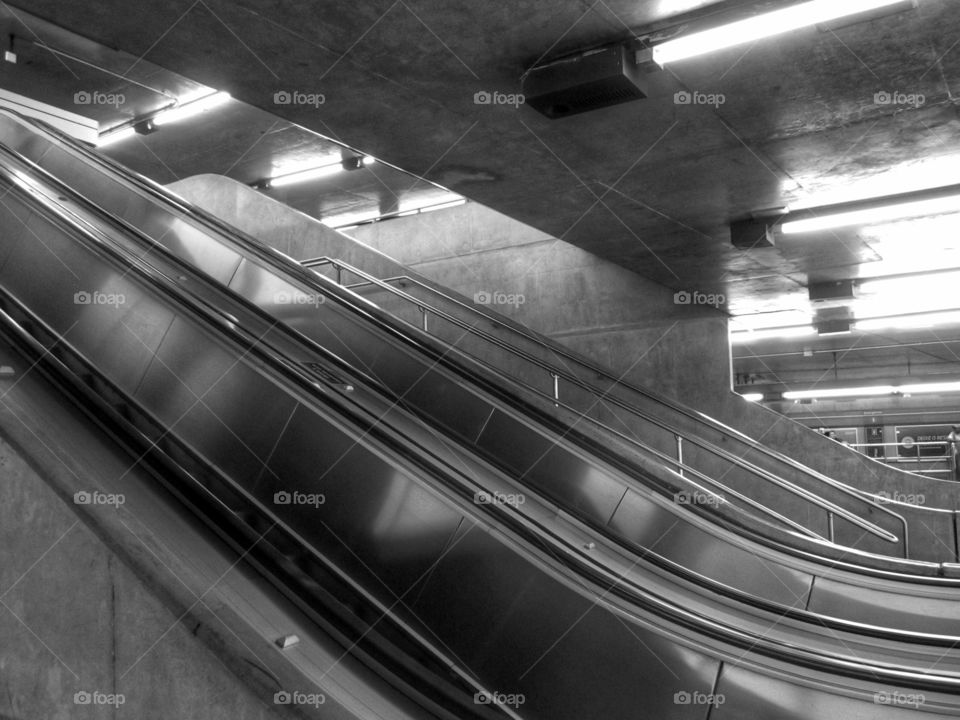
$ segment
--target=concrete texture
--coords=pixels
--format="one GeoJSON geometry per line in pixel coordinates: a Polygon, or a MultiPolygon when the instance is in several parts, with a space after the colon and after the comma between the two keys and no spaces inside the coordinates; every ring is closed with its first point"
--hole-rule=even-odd
{"type": "Polygon", "coordinates": [[[729,353],[725,317],[712,309],[673,305],[672,291],[495,212],[475,204],[363,226],[354,232],[357,242],[232,180],[212,175],[194,177],[169,186],[177,193],[265,242],[299,258],[327,255],[340,258],[380,278],[403,273],[405,264],[434,283],[452,288],[470,301],[480,291],[525,295],[524,304],[486,306],[609,367],[626,379],[674,397],[822,473],[867,491],[925,495],[928,506],[957,508],[958,500],[951,484],[906,473],[871,460],[772,410],[747,402],[730,391],[729,353]]]}
{"type": "Polygon", "coordinates": [[[485,310],[497,312],[617,371],[631,382],[646,385],[695,407],[714,406],[729,392],[730,376],[725,314],[712,307],[675,304],[673,291],[489,209],[474,204],[363,226],[352,233],[360,245],[240,184],[214,176],[200,176],[169,185],[173,191],[298,260],[325,254],[341,259],[381,278],[410,270],[473,301],[479,293],[517,301],[482,305],[485,310]],[[369,248],[381,251],[386,257],[371,254],[369,248]]]}
{"type": "Polygon", "coordinates": [[[0,474],[3,480],[5,500],[0,509],[0,714],[18,720],[83,720],[87,718],[147,718],[264,720],[280,717],[237,678],[193,633],[193,624],[183,623],[125,566],[6,442],[0,439],[0,474]],[[74,697],[77,692],[123,695],[123,705],[75,704],[74,697]]]}
{"type": "Polygon", "coordinates": [[[5,502],[0,505],[0,716],[6,720],[111,718],[115,720],[152,718],[258,720],[293,718],[411,720],[422,717],[422,711],[353,655],[271,585],[231,547],[187,509],[83,413],[0,340],[0,361],[15,368],[14,377],[0,379],[0,466],[5,502]],[[73,501],[79,489],[125,496],[120,504],[79,504],[73,501]],[[276,705],[276,692],[303,693],[304,701],[276,705]],[[274,640],[293,633],[301,639],[297,646],[281,651],[274,640]],[[88,693],[93,703],[75,703],[76,693],[88,693]]]}
{"type": "MultiPolygon", "coordinates": [[[[745,312],[802,300],[807,280],[845,277],[884,258],[854,230],[825,236],[812,249],[801,240],[785,241],[771,250],[739,251],[729,241],[728,222],[764,209],[799,205],[811,196],[883,176],[888,170],[956,152],[960,142],[955,100],[960,60],[954,46],[960,27],[954,0],[925,0],[913,11],[822,32],[814,27],[673,65],[649,75],[648,99],[553,121],[522,105],[476,103],[477,92],[518,93],[523,72],[541,60],[661,30],[668,34],[691,18],[735,9],[743,0],[614,0],[602,3],[533,0],[508,4],[464,2],[407,3],[384,0],[359,5],[333,1],[217,0],[145,4],[132,14],[120,0],[88,4],[59,0],[33,0],[14,4],[107,47],[96,59],[120,51],[232,94],[236,98],[436,182],[498,211],[668,286],[725,292],[745,312]],[[323,105],[276,103],[277,92],[324,93],[323,105]],[[877,92],[923,95],[923,104],[876,102],[877,92]],[[678,101],[677,92],[723,96],[717,104],[678,101]]],[[[234,176],[252,183],[263,162],[256,128],[226,128],[199,146],[185,146],[171,157],[116,147],[117,158],[170,176],[157,159],[185,174],[232,171],[238,163],[250,163],[234,176]]],[[[60,96],[67,101],[89,83],[50,62],[60,96]]],[[[30,30],[11,24],[19,36],[32,37],[30,30]]]]}

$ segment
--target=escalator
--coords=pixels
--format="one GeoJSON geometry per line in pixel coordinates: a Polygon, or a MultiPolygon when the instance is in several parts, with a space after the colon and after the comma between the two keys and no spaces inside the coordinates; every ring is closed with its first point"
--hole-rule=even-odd
{"type": "MultiPolygon", "coordinates": [[[[552,396],[527,385],[512,383],[504,393],[505,374],[487,368],[430,336],[418,335],[376,306],[359,302],[357,296],[291,264],[288,259],[224,227],[152,186],[100,161],[74,144],[15,125],[6,125],[4,138],[8,151],[49,171],[55,178],[135,230],[155,239],[171,252],[368,374],[444,433],[452,434],[510,472],[581,514],[587,521],[607,524],[646,467],[667,468],[661,489],[672,497],[678,491],[712,500],[694,508],[740,522],[746,509],[752,519],[742,529],[780,525],[811,538],[893,556],[910,557],[910,529],[902,515],[835,482],[800,468],[733,433],[721,434],[719,427],[698,436],[653,412],[634,412],[631,434],[619,432],[591,417],[590,409],[615,407],[612,389],[603,389],[599,403],[585,383],[567,389],[569,373],[552,372],[552,396]],[[503,437],[525,438],[512,458],[505,450],[503,437]],[[623,472],[597,472],[596,456],[623,472]],[[579,447],[567,453],[556,440],[558,436],[579,447]],[[550,434],[524,421],[531,414],[550,434]],[[585,399],[576,403],[577,390],[585,399]],[[730,505],[739,512],[725,513],[730,505]]],[[[914,549],[927,550],[931,543],[914,543],[914,549]]]]}
{"type": "MultiPolygon", "coordinates": [[[[123,428],[132,446],[155,454],[186,503],[239,547],[256,540],[257,565],[355,653],[424,706],[425,717],[812,717],[826,712],[946,718],[957,711],[960,680],[949,565],[841,550],[809,525],[743,496],[707,523],[704,508],[679,506],[670,499],[675,491],[713,492],[656,455],[623,445],[605,454],[602,438],[561,424],[556,400],[507,390],[490,369],[405,331],[384,312],[334,283],[316,278],[277,255],[162,196],[159,190],[104,178],[82,151],[45,130],[7,115],[0,176],[3,187],[0,298],[6,334],[100,419],[123,428]],[[675,527],[683,529],[660,554],[656,540],[675,527]],[[870,625],[863,618],[884,609],[891,621],[870,625]],[[842,586],[874,592],[850,602],[842,586]],[[877,697],[924,700],[878,704],[877,697]],[[871,571],[866,583],[849,573],[871,571]]],[[[809,506],[895,544],[899,535],[871,517],[869,501],[840,491],[836,502],[807,491],[809,506]]],[[[896,527],[893,513],[875,512],[896,527]]]]}

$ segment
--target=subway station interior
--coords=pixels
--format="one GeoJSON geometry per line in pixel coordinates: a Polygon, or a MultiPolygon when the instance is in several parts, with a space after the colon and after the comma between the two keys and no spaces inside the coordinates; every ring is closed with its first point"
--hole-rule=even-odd
{"type": "Polygon", "coordinates": [[[173,0],[146,3],[13,0],[0,11],[0,720],[321,718],[327,720],[933,720],[960,716],[960,10],[957,0],[522,0],[512,3],[379,0],[358,5],[326,0],[173,0]]]}

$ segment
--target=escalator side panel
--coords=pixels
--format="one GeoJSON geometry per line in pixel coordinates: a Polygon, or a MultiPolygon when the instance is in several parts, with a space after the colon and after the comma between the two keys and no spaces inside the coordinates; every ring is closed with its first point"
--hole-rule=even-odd
{"type": "Polygon", "coordinates": [[[339,555],[348,565],[355,566],[359,558],[380,584],[387,587],[394,596],[403,596],[426,576],[449,543],[462,518],[461,514],[411,477],[357,443],[357,439],[333,426],[300,405],[285,429],[256,487],[257,497],[272,504],[277,493],[322,494],[313,502],[292,503],[283,509],[289,522],[293,522],[308,541],[339,555]]]}
{"type": "Polygon", "coordinates": [[[633,491],[629,491],[611,521],[611,527],[628,539],[681,565],[704,576],[787,606],[802,609],[806,606],[812,582],[812,576],[769,561],[762,557],[746,550],[721,541],[716,537],[696,527],[692,522],[683,520],[633,491]]]}
{"type": "Polygon", "coordinates": [[[22,242],[39,243],[31,233],[29,226],[35,213],[11,194],[3,194],[0,198],[0,228],[2,228],[2,237],[0,237],[0,268],[4,266],[16,246],[22,242]]]}
{"type": "Polygon", "coordinates": [[[168,213],[150,212],[145,199],[135,194],[127,193],[129,204],[121,216],[159,244],[219,282],[226,285],[234,275],[242,260],[241,255],[223,244],[211,242],[208,236],[194,225],[168,213]]]}
{"type": "Polygon", "coordinates": [[[625,492],[624,484],[614,477],[559,446],[544,435],[498,411],[494,412],[477,443],[479,447],[495,457],[528,483],[557,502],[571,506],[601,525],[607,524],[625,492]]]}
{"type": "Polygon", "coordinates": [[[287,394],[277,392],[276,387],[224,349],[213,343],[191,324],[179,318],[173,322],[134,397],[174,431],[186,437],[197,447],[202,447],[208,459],[245,485],[252,484],[260,475],[282,431],[297,403],[287,394]]]}
{"type": "MultiPolygon", "coordinates": [[[[38,215],[29,222],[29,236],[14,248],[0,272],[0,282],[99,365],[122,388],[132,393],[138,385],[173,318],[173,314],[163,305],[149,297],[119,272],[106,266],[90,252],[73,243],[57,228],[38,215]]],[[[0,238],[0,245],[6,245],[7,236],[0,238]]]]}
{"type": "Polygon", "coordinates": [[[50,149],[52,145],[49,140],[21,122],[11,122],[4,117],[5,122],[0,122],[0,143],[8,147],[15,148],[18,153],[35,162],[39,162],[50,149]]]}
{"type": "Polygon", "coordinates": [[[295,286],[258,265],[244,260],[229,287],[264,310],[362,371],[371,375],[409,404],[419,408],[468,441],[473,442],[487,421],[491,411],[488,403],[447,376],[437,372],[426,362],[390,344],[353,318],[346,316],[341,308],[319,296],[306,294],[295,286]]]}
{"type": "Polygon", "coordinates": [[[62,147],[51,144],[50,149],[39,159],[38,164],[68,186],[79,190],[90,200],[109,212],[126,221],[148,236],[194,264],[219,282],[228,283],[239,264],[241,255],[221,243],[211,242],[209,237],[198,228],[168,212],[156,212],[156,207],[146,198],[137,193],[132,193],[121,183],[106,173],[100,172],[93,173],[70,152],[62,147]]]}
{"type": "MultiPolygon", "coordinates": [[[[487,689],[508,695],[524,694],[541,718],[703,718],[702,708],[675,706],[673,694],[678,686],[709,693],[719,662],[669,641],[640,624],[596,607],[597,598],[566,593],[552,575],[505,548],[496,537],[479,526],[465,525],[433,572],[414,609],[420,615],[434,618],[433,628],[442,641],[458,648],[458,654],[471,670],[497,684],[487,689]],[[509,604],[489,602],[490,597],[513,599],[509,604]],[[455,615],[445,611],[449,607],[463,608],[455,615]]],[[[522,705],[518,714],[525,716],[522,705]]]]}
{"type": "Polygon", "coordinates": [[[727,664],[722,670],[715,695],[723,700],[710,713],[710,720],[742,720],[746,718],[757,718],[783,720],[808,720],[812,718],[832,718],[846,720],[943,720],[956,717],[955,713],[937,713],[932,706],[935,696],[895,688],[877,683],[875,688],[864,689],[860,699],[839,694],[845,688],[837,683],[826,680],[818,687],[806,687],[786,682],[774,676],[727,664]]]}
{"type": "Polygon", "coordinates": [[[859,617],[874,625],[895,627],[918,632],[956,635],[960,626],[960,604],[957,600],[955,591],[946,591],[934,596],[909,595],[896,592],[897,588],[875,588],[843,582],[827,578],[817,578],[809,605],[809,611],[832,617],[859,617]]]}

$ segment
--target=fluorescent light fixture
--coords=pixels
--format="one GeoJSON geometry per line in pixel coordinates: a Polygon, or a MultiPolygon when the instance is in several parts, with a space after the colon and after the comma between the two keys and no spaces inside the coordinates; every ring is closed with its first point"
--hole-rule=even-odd
{"type": "Polygon", "coordinates": [[[196,98],[182,99],[178,105],[169,109],[161,111],[152,117],[153,123],[158,126],[180,121],[197,115],[201,113],[219,106],[231,100],[230,93],[220,91],[208,93],[196,98]]]}
{"type": "MultiPolygon", "coordinates": [[[[342,229],[374,220],[409,216],[464,204],[466,199],[453,193],[447,193],[440,198],[434,198],[432,204],[426,205],[419,203],[401,203],[397,211],[384,214],[378,210],[364,211],[334,215],[322,218],[319,222],[333,228],[342,229]],[[450,200],[451,197],[456,199],[450,200]]],[[[275,184],[272,180],[270,184],[275,184]]]]}
{"type": "Polygon", "coordinates": [[[856,284],[861,296],[883,293],[923,292],[930,289],[931,285],[947,287],[952,292],[960,282],[960,271],[954,270],[946,270],[941,272],[919,273],[915,275],[904,275],[889,277],[878,277],[862,280],[856,284]]]}
{"type": "Polygon", "coordinates": [[[797,175],[795,187],[816,188],[804,197],[795,199],[790,204],[791,212],[812,208],[867,201],[874,198],[926,191],[941,187],[960,185],[960,152],[914,161],[905,161],[892,166],[887,170],[860,180],[824,178],[819,175],[797,175]]]}
{"type": "Polygon", "coordinates": [[[844,319],[822,320],[816,324],[818,335],[822,337],[844,335],[850,334],[852,328],[850,319],[842,318],[844,319]]]}
{"type": "Polygon", "coordinates": [[[783,393],[783,398],[787,400],[795,400],[871,396],[891,395],[897,391],[895,387],[888,385],[882,386],[871,386],[847,388],[831,388],[797,391],[788,391],[783,393]]]}
{"type": "Polygon", "coordinates": [[[274,177],[269,180],[270,187],[280,187],[330,176],[343,171],[342,165],[339,160],[331,164],[274,177]]]}
{"type": "Polygon", "coordinates": [[[903,0],[813,0],[711,29],[670,40],[653,47],[652,52],[653,60],[661,66],[670,63],[778,35],[814,25],[827,22],[897,4],[903,0]]]}
{"type": "Polygon", "coordinates": [[[764,393],[745,393],[740,396],[744,399],[749,402],[761,402],[764,398],[764,393]]]}
{"type": "Polygon", "coordinates": [[[419,209],[420,214],[454,207],[467,203],[465,198],[460,198],[458,199],[436,204],[423,207],[419,209]]]}
{"type": "Polygon", "coordinates": [[[96,147],[104,147],[114,143],[134,136],[137,134],[135,130],[131,125],[117,130],[108,131],[98,136],[96,143],[96,147]]]}
{"type": "Polygon", "coordinates": [[[440,209],[440,206],[448,207],[465,202],[463,197],[455,193],[449,192],[428,197],[422,197],[409,201],[401,201],[398,205],[399,212],[404,213],[410,211],[423,211],[428,208],[433,209],[440,209]]]}
{"type": "Polygon", "coordinates": [[[787,221],[781,225],[781,231],[787,235],[813,232],[856,225],[874,225],[910,217],[960,213],[960,194],[946,197],[902,203],[885,206],[826,215],[793,221],[787,221]]]}
{"type": "Polygon", "coordinates": [[[789,400],[868,397],[874,397],[886,395],[906,395],[960,392],[960,382],[943,382],[939,383],[914,384],[898,386],[887,385],[843,388],[833,388],[783,392],[783,398],[789,400]]]}
{"type": "Polygon", "coordinates": [[[766,312],[732,316],[730,323],[732,331],[744,330],[746,331],[809,325],[813,317],[810,310],[788,309],[766,312]]]}
{"type": "Polygon", "coordinates": [[[799,326],[772,328],[757,330],[740,331],[731,333],[731,341],[735,343],[746,343],[772,339],[784,339],[808,336],[816,334],[816,329],[810,325],[799,326]]]}
{"type": "Polygon", "coordinates": [[[373,210],[371,211],[362,211],[350,213],[342,213],[321,218],[320,222],[325,225],[332,228],[341,228],[358,224],[379,218],[381,214],[379,210],[373,210]]]}
{"type": "Polygon", "coordinates": [[[870,331],[886,329],[920,329],[942,325],[953,324],[960,324],[960,310],[897,315],[859,319],[855,321],[855,329],[859,331],[870,331]]]}
{"type": "Polygon", "coordinates": [[[960,382],[944,382],[942,383],[933,383],[904,385],[897,388],[897,391],[903,394],[919,394],[960,392],[960,382]]]}

